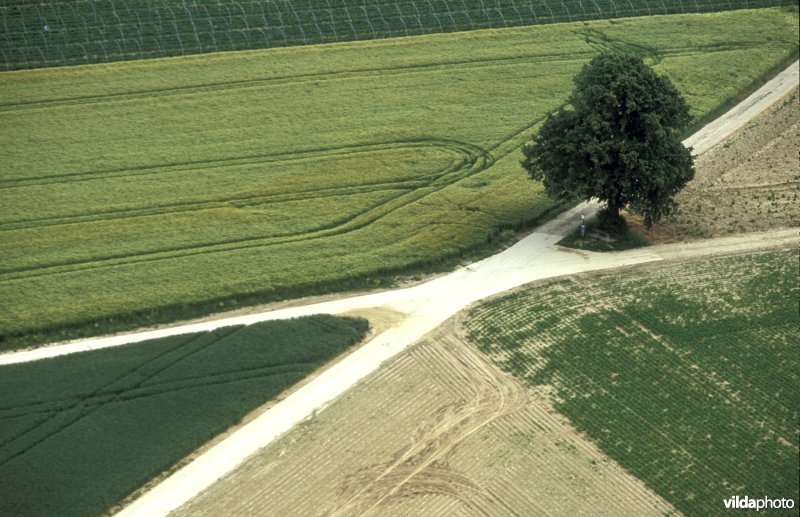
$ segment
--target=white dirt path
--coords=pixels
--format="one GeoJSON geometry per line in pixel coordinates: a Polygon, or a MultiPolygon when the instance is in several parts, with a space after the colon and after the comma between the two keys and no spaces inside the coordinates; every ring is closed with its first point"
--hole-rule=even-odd
{"type": "MultiPolygon", "coordinates": [[[[471,303],[540,279],[674,258],[693,257],[772,247],[791,247],[797,244],[797,230],[793,229],[683,244],[656,246],[619,253],[593,253],[568,250],[554,245],[562,236],[539,230],[504,252],[430,282],[412,288],[250,316],[201,324],[215,326],[244,323],[323,312],[338,314],[365,308],[382,307],[406,314],[402,321],[350,354],[280,402],[179,470],[120,512],[118,516],[143,516],[166,515],[233,470],[250,456],[302,421],[322,410],[339,396],[380,367],[386,361],[404,350],[471,303]]],[[[581,205],[551,223],[559,229],[572,229],[580,218],[581,211],[592,207],[581,205]]]]}
{"type": "MultiPolygon", "coordinates": [[[[360,380],[379,368],[381,364],[421,338],[440,324],[475,301],[545,278],[674,258],[687,253],[696,255],[724,253],[726,249],[745,250],[754,248],[797,246],[797,230],[793,229],[686,244],[650,247],[618,253],[594,253],[563,249],[554,244],[577,227],[581,213],[589,215],[599,207],[599,203],[584,203],[537,228],[534,232],[503,252],[425,283],[413,287],[274,311],[133,334],[94,339],[0,355],[0,365],[17,363],[142,341],[171,335],[210,330],[220,327],[321,313],[340,314],[371,308],[385,308],[406,315],[401,321],[356,350],[253,420],[165,479],[118,514],[124,516],[145,516],[164,515],[180,506],[242,463],[246,458],[303,420],[321,410],[360,380]]],[[[781,97],[798,83],[798,62],[788,70],[766,85],[734,109],[736,119],[711,124],[684,143],[695,147],[695,155],[703,152],[739,128],[773,101],[781,97]]]]}
{"type": "Polygon", "coordinates": [[[685,146],[693,148],[693,154],[700,155],[721,142],[730,135],[740,129],[759,113],[791,91],[798,83],[798,76],[800,76],[800,60],[795,62],[743,101],[684,141],[685,146]]]}

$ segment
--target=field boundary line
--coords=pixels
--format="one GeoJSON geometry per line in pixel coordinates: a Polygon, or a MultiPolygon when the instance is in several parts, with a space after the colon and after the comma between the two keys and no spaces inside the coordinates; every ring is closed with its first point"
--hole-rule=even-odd
{"type": "MultiPolygon", "coordinates": [[[[163,515],[187,501],[197,492],[232,470],[248,456],[285,432],[313,413],[302,406],[315,407],[318,413],[352,385],[379,368],[382,363],[400,352],[447,318],[468,304],[491,294],[479,292],[454,304],[443,304],[434,297],[418,301],[419,309],[410,313],[403,323],[381,334],[336,365],[322,373],[317,379],[327,378],[321,382],[316,380],[281,402],[249,424],[177,472],[124,510],[120,515],[163,515]],[[217,455],[230,465],[224,468],[213,458],[217,455]],[[362,357],[367,358],[370,366],[361,363],[362,357]],[[180,496],[183,491],[191,492],[180,496]],[[343,382],[346,387],[338,387],[343,382]]],[[[575,263],[572,271],[558,271],[561,275],[623,265],[627,256],[635,263],[659,259],[655,256],[644,257],[626,251],[615,255],[616,260],[603,264],[605,256],[589,254],[590,260],[597,258],[600,263],[587,266],[582,259],[571,254],[565,256],[554,247],[549,247],[550,253],[539,255],[539,259],[571,258],[575,263]]],[[[367,295],[360,300],[365,308],[375,306],[382,295],[367,295]]],[[[460,277],[456,284],[468,289],[466,277],[476,274],[463,269],[456,272],[460,277]]],[[[401,308],[412,300],[404,300],[395,293],[389,293],[400,299],[389,305],[401,308]]],[[[337,312],[335,301],[318,308],[329,312],[337,312]]],[[[497,279],[492,267],[487,270],[489,282],[495,283],[497,279]]],[[[504,285],[492,290],[495,295],[512,287],[504,285]]],[[[405,290],[406,295],[419,291],[419,287],[405,290]]],[[[317,311],[313,307],[298,308],[312,313],[317,311]]],[[[522,279],[517,279],[518,286],[527,283],[522,279]]],[[[451,298],[453,294],[445,292],[446,298],[451,298]]],[[[223,327],[225,322],[212,322],[223,327]]],[[[343,301],[357,304],[358,300],[343,301]]]]}
{"type": "Polygon", "coordinates": [[[457,154],[486,153],[484,149],[475,145],[447,138],[413,138],[401,140],[354,144],[332,147],[310,148],[278,153],[257,154],[211,160],[190,161],[93,171],[80,172],[25,178],[12,178],[0,180],[0,188],[18,188],[30,185],[65,183],[72,181],[87,181],[119,176],[125,177],[137,175],[157,174],[173,172],[181,172],[272,163],[282,164],[317,160],[321,158],[345,158],[356,155],[398,150],[414,149],[422,147],[452,151],[457,154]],[[52,181],[58,178],[75,178],[70,180],[52,181]],[[11,183],[21,183],[17,185],[11,183]]]}
{"type": "Polygon", "coordinates": [[[796,87],[800,81],[800,60],[797,60],[744,100],[691,136],[684,141],[684,145],[693,149],[693,154],[697,155],[702,154],[728,137],[743,127],[753,118],[773,103],[796,87]]]}

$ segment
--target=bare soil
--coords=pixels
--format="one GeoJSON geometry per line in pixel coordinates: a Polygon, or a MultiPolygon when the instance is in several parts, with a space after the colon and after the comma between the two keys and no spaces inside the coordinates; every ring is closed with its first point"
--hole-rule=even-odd
{"type": "Polygon", "coordinates": [[[256,514],[295,515],[342,515],[561,514],[655,515],[675,511],[583,438],[543,399],[500,371],[458,335],[456,320],[451,320],[430,337],[405,352],[315,417],[260,451],[239,468],[174,513],[178,515],[256,514]]]}
{"type": "Polygon", "coordinates": [[[771,106],[723,142],[697,157],[695,161],[696,176],[675,198],[679,207],[675,214],[648,231],[643,228],[641,218],[629,214],[625,216],[633,229],[655,243],[683,242],[697,239],[800,226],[798,203],[800,196],[800,93],[795,90],[771,106]]]}

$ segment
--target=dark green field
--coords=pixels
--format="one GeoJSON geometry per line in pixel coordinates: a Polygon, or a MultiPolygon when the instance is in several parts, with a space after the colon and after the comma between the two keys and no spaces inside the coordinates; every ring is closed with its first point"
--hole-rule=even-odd
{"type": "Polygon", "coordinates": [[[670,265],[658,268],[577,277],[552,281],[484,304],[473,310],[466,324],[470,339],[505,369],[535,389],[551,393],[555,407],[611,457],[687,515],[715,515],[724,512],[723,500],[735,495],[757,498],[798,498],[798,410],[800,406],[800,331],[798,327],[797,250],[793,250],[670,265]]]}
{"type": "Polygon", "coordinates": [[[81,64],[237,50],[257,49],[493,28],[660,14],[690,13],[798,4],[790,0],[326,0],[291,0],[267,2],[248,0],[220,2],[216,0],[113,0],[65,2],[43,2],[25,0],[0,2],[0,70],[8,70],[81,64]]]}
{"type": "Polygon", "coordinates": [[[294,320],[262,323],[247,327],[229,327],[206,333],[189,334],[92,352],[3,367],[0,382],[0,516],[98,515],[235,423],[252,410],[271,399],[362,338],[368,327],[365,320],[324,316],[313,316],[294,320]]]}

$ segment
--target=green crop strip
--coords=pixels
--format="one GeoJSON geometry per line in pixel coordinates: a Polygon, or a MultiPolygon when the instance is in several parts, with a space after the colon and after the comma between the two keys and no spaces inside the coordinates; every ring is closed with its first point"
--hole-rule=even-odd
{"type": "Polygon", "coordinates": [[[215,52],[258,49],[496,28],[663,14],[683,14],[797,4],[789,0],[411,0],[290,0],[268,2],[247,0],[220,2],[216,0],[147,1],[117,0],[42,3],[28,0],[0,3],[0,70],[70,65],[215,52]]]}
{"type": "Polygon", "coordinates": [[[627,19],[250,52],[0,73],[0,254],[0,348],[173,320],[238,306],[335,290],[369,287],[394,274],[433,269],[495,242],[504,229],[519,229],[543,218],[557,208],[519,168],[519,148],[548,113],[563,103],[575,72],[601,49],[641,53],[686,95],[696,120],[732,99],[797,53],[797,15],[781,8],[708,14],[627,19]]]}
{"type": "Polygon", "coordinates": [[[206,333],[186,335],[30,363],[1,367],[0,388],[4,398],[0,404],[0,515],[98,515],[252,411],[298,381],[363,337],[368,324],[361,319],[314,316],[295,320],[262,323],[247,327],[229,327],[206,333]]]}
{"type": "Polygon", "coordinates": [[[800,333],[797,326],[797,250],[792,250],[664,266],[658,268],[553,281],[482,305],[471,312],[466,325],[469,338],[502,367],[535,389],[546,386],[558,409],[602,449],[686,515],[713,515],[723,513],[723,500],[735,495],[745,497],[796,498],[798,487],[798,408],[800,404],[800,333]]]}

